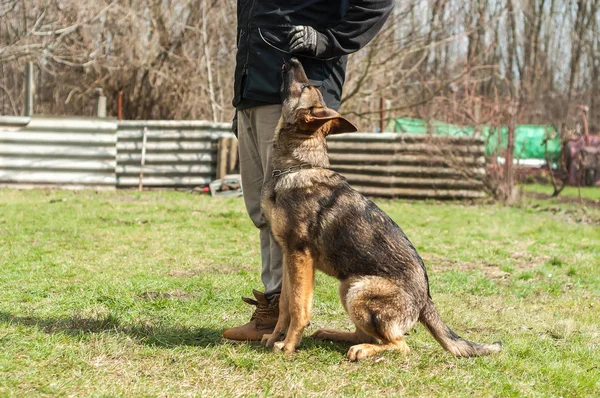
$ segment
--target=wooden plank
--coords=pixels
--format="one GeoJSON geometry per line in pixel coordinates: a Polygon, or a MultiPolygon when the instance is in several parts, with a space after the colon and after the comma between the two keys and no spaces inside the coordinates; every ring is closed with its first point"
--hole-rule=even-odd
{"type": "Polygon", "coordinates": [[[466,154],[483,155],[486,149],[481,145],[440,145],[425,143],[410,143],[388,142],[371,142],[367,143],[347,142],[337,142],[333,141],[328,143],[328,151],[331,153],[335,152],[372,153],[402,153],[406,152],[415,153],[422,153],[426,154],[441,155],[448,153],[457,154],[466,154]]]}
{"type": "Polygon", "coordinates": [[[383,165],[399,164],[414,165],[444,165],[448,164],[485,165],[485,157],[481,156],[457,156],[450,158],[446,156],[433,156],[425,154],[366,154],[344,153],[330,153],[329,157],[332,165],[348,164],[383,165]]]}
{"type": "Polygon", "coordinates": [[[230,150],[228,156],[227,174],[232,174],[235,170],[236,166],[238,162],[239,153],[238,146],[238,140],[235,138],[231,138],[230,143],[230,150]]]}
{"type": "Polygon", "coordinates": [[[227,174],[227,170],[228,160],[230,148],[230,139],[226,137],[223,137],[218,140],[217,151],[217,157],[216,178],[218,179],[223,178],[227,174]]]}
{"type": "Polygon", "coordinates": [[[376,187],[353,185],[356,190],[367,196],[394,198],[405,198],[428,199],[473,199],[486,197],[485,193],[481,191],[467,190],[431,189],[399,188],[376,187]]]}
{"type": "Polygon", "coordinates": [[[347,164],[343,165],[336,165],[331,168],[341,173],[357,173],[375,175],[417,176],[456,176],[464,179],[465,172],[474,177],[483,177],[487,174],[485,168],[479,167],[472,167],[465,170],[457,169],[449,167],[423,166],[401,165],[378,165],[347,164]]]}
{"type": "Polygon", "coordinates": [[[369,186],[407,187],[440,188],[465,189],[478,189],[483,187],[483,182],[476,180],[469,180],[465,179],[461,180],[454,179],[432,178],[417,178],[390,176],[377,176],[361,174],[343,174],[352,185],[369,186]]]}
{"type": "Polygon", "coordinates": [[[367,142],[383,141],[388,142],[393,142],[393,141],[410,143],[429,142],[451,143],[470,144],[484,144],[485,142],[484,137],[459,136],[455,137],[447,136],[430,135],[424,134],[419,135],[396,133],[360,133],[350,133],[328,136],[327,141],[367,142]]]}

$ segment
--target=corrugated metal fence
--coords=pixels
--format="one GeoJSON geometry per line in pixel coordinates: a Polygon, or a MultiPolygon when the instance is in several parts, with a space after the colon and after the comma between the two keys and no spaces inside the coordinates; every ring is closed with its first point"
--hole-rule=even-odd
{"type": "Polygon", "coordinates": [[[0,117],[0,184],[5,185],[33,186],[100,187],[115,189],[116,148],[116,137],[117,125],[115,121],[105,119],[46,117],[0,117]]]}
{"type": "Polygon", "coordinates": [[[230,124],[201,121],[121,121],[118,125],[116,184],[118,188],[138,187],[139,183],[142,160],[143,138],[146,133],[146,147],[142,179],[144,187],[167,187],[171,188],[200,186],[207,185],[215,178],[217,164],[217,142],[220,137],[230,134],[230,124]]]}
{"type": "MultiPolygon", "coordinates": [[[[216,176],[218,139],[231,135],[228,124],[199,121],[126,121],[118,122],[108,119],[31,117],[0,117],[0,185],[11,185],[126,188],[137,187],[142,173],[144,187],[183,188],[206,185],[216,176]]],[[[483,138],[459,137],[461,138],[393,134],[352,133],[329,137],[328,144],[332,168],[346,176],[351,184],[366,195],[386,197],[442,198],[476,198],[484,196],[482,179],[485,175],[485,164],[483,138]]]]}
{"type": "Polygon", "coordinates": [[[482,180],[485,174],[484,140],[479,137],[445,137],[426,135],[352,133],[329,137],[328,142],[330,161],[333,169],[343,174],[357,190],[366,195],[384,197],[442,198],[477,198],[485,196],[482,180]]]}

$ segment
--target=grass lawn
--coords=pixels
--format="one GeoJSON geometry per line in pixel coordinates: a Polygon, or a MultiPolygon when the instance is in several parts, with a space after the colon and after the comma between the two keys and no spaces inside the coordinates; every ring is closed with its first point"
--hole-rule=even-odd
{"type": "MultiPolygon", "coordinates": [[[[559,197],[573,197],[578,198],[581,191],[581,197],[598,201],[600,201],[600,187],[582,187],[566,186],[559,195],[559,197]]],[[[525,184],[521,186],[525,192],[529,192],[540,193],[550,195],[554,192],[553,186],[546,184],[525,184]]]]}
{"type": "MultiPolygon", "coordinates": [[[[245,214],[242,199],[218,199],[175,192],[91,192],[0,190],[0,396],[325,396],[353,395],[362,396],[597,396],[600,386],[600,209],[587,207],[582,214],[574,205],[528,201],[517,207],[449,202],[377,201],[402,227],[424,258],[430,275],[432,295],[444,320],[463,337],[482,342],[504,341],[504,352],[494,357],[456,358],[444,351],[421,325],[406,337],[412,351],[406,356],[392,351],[358,363],[346,362],[347,345],[304,339],[300,350],[293,356],[272,353],[255,344],[235,344],[220,340],[221,329],[247,321],[251,308],[239,299],[260,286],[258,235],[245,214]]],[[[351,328],[339,302],[335,280],[318,275],[312,323],[305,336],[320,327],[351,328]]]]}

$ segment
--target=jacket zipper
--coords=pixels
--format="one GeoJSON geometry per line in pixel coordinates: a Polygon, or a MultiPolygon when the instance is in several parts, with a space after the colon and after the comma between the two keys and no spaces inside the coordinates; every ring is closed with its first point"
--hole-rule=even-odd
{"type": "Polygon", "coordinates": [[[246,28],[246,57],[243,70],[242,75],[247,75],[248,73],[248,66],[250,47],[250,29],[251,21],[253,17],[253,10],[255,6],[256,0],[252,0],[248,16],[246,28]]]}

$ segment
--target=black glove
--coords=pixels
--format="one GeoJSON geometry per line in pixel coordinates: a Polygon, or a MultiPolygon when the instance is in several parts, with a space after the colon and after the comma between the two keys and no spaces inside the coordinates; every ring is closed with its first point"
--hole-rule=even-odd
{"type": "Polygon", "coordinates": [[[317,42],[318,32],[310,26],[295,26],[291,31],[288,36],[290,44],[290,53],[296,53],[306,55],[315,56],[317,48],[317,42]]]}
{"type": "Polygon", "coordinates": [[[237,113],[237,109],[234,114],[234,117],[232,123],[231,130],[233,134],[237,137],[238,137],[238,124],[237,113]]]}

